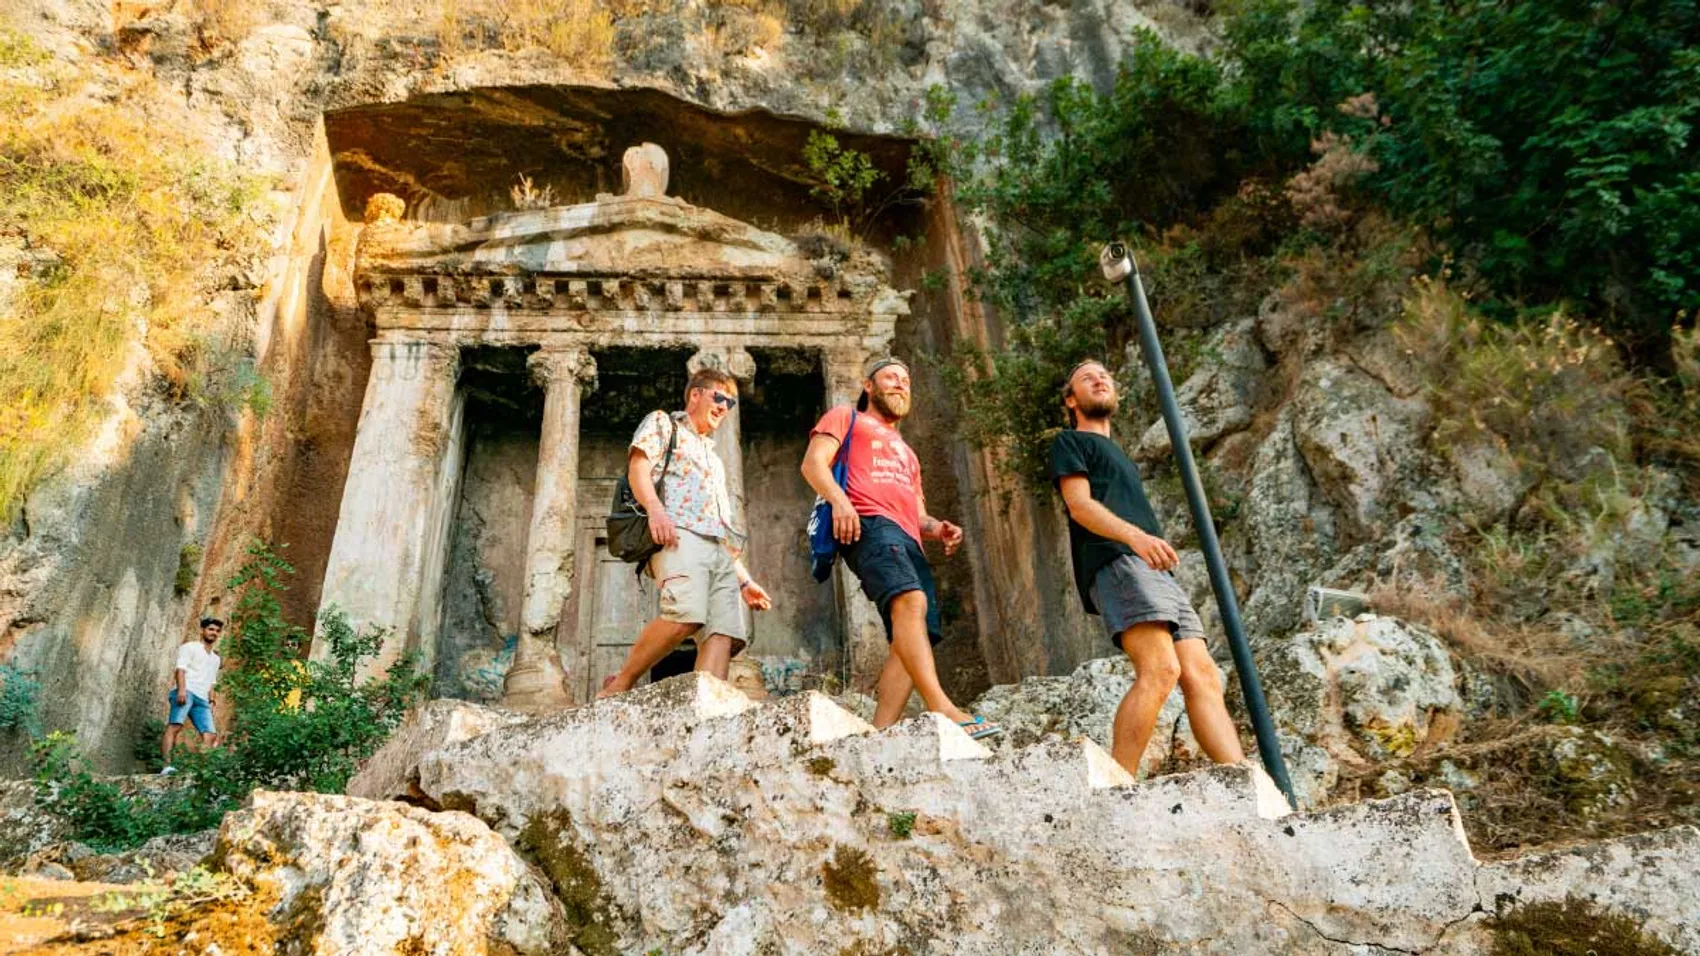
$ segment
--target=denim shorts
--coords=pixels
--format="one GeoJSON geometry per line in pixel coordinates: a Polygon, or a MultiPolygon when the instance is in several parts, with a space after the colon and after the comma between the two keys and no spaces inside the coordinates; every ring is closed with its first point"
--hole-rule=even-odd
{"type": "Polygon", "coordinates": [[[1145,561],[1134,555],[1121,555],[1097,572],[1091,597],[1102,618],[1111,641],[1120,649],[1122,633],[1134,625],[1154,622],[1167,624],[1174,640],[1205,638],[1201,620],[1171,571],[1155,571],[1145,561]]]}
{"type": "Polygon", "coordinates": [[[198,732],[204,734],[212,734],[217,733],[211,707],[207,700],[187,691],[188,704],[177,704],[177,691],[174,686],[168,692],[169,715],[168,725],[183,725],[186,715],[198,732]]]}
{"type": "Polygon", "coordinates": [[[936,645],[943,639],[942,628],[935,583],[929,564],[919,544],[895,522],[882,516],[865,516],[860,519],[861,534],[857,541],[848,546],[840,545],[840,554],[861,583],[863,592],[879,609],[889,643],[892,635],[890,604],[900,594],[920,590],[926,597],[926,624],[930,642],[936,645]]]}

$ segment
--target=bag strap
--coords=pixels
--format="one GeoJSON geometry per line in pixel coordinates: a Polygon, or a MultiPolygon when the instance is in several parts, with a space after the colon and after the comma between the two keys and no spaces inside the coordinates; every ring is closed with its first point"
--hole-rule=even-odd
{"type": "Polygon", "coordinates": [[[664,412],[672,427],[668,447],[664,457],[663,469],[656,482],[656,487],[659,489],[666,478],[673,453],[677,443],[677,421],[671,415],[664,412]]]}
{"type": "Polygon", "coordinates": [[[848,472],[847,468],[850,445],[856,421],[857,411],[852,408],[848,427],[843,441],[833,463],[833,468],[846,467],[843,486],[847,488],[848,478],[848,472]]]}

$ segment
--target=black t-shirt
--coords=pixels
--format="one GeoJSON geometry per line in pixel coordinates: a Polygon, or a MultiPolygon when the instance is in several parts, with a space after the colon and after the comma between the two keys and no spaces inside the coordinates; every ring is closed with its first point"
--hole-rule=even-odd
{"type": "MultiPolygon", "coordinates": [[[[1068,430],[1060,433],[1053,442],[1050,455],[1050,475],[1059,492],[1061,478],[1073,475],[1084,475],[1088,479],[1092,498],[1106,506],[1116,516],[1155,536],[1161,537],[1161,528],[1145,495],[1138,470],[1120,446],[1110,439],[1094,432],[1068,430]]],[[[1091,586],[1098,571],[1121,555],[1133,553],[1126,545],[1100,536],[1077,523],[1071,516],[1069,522],[1071,554],[1076,583],[1083,606],[1088,613],[1098,613],[1090,597],[1091,586]]]]}

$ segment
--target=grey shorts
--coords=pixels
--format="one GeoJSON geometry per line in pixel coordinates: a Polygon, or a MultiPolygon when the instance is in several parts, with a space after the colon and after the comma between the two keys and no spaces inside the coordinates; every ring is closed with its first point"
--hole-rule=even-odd
{"type": "Polygon", "coordinates": [[[1171,572],[1158,572],[1137,556],[1123,555],[1097,572],[1091,595],[1113,643],[1120,649],[1122,633],[1134,625],[1153,622],[1166,623],[1175,641],[1205,637],[1201,621],[1188,597],[1171,572]]]}
{"type": "Polygon", "coordinates": [[[704,625],[699,640],[718,634],[732,638],[737,649],[748,642],[747,616],[739,591],[737,572],[733,559],[718,540],[705,537],[684,529],[678,529],[678,545],[656,552],[649,565],[658,591],[660,618],[673,622],[704,625]]]}

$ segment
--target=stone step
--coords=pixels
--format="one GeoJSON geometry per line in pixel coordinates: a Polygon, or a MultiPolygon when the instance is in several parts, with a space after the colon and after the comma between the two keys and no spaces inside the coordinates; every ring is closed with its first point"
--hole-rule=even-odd
{"type": "Polygon", "coordinates": [[[936,713],[926,712],[870,734],[847,738],[824,747],[820,755],[832,761],[841,778],[892,785],[939,777],[947,764],[957,761],[980,761],[991,757],[992,751],[972,739],[952,721],[936,713]]]}

